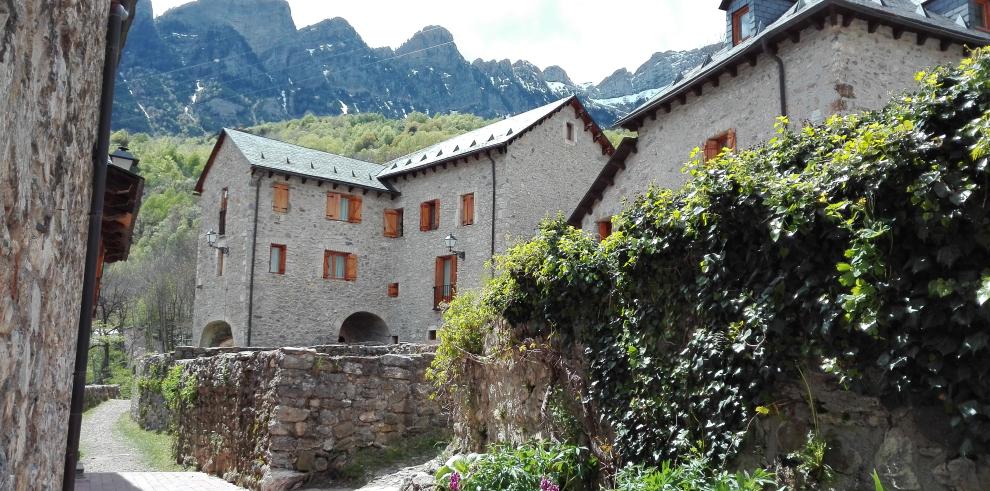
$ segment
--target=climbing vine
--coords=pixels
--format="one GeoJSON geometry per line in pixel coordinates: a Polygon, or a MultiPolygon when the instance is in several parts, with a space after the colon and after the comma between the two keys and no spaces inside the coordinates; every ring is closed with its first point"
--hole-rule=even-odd
{"type": "Polygon", "coordinates": [[[919,89],[875,113],[830,118],[822,124],[791,131],[785,119],[778,123],[776,136],[764,145],[704,162],[697,154],[686,168],[692,178],[680,191],[650,189],[616,218],[616,232],[601,244],[558,220],[545,223],[534,241],[517,246],[497,260],[498,274],[486,289],[483,303],[516,327],[516,339],[545,334],[584,347],[589,363],[590,395],[615,433],[615,446],[625,460],[654,464],[692,454],[723,462],[737,452],[748,423],[768,400],[773,381],[809,365],[820,365],[864,390],[942,403],[964,436],[960,450],[964,454],[985,452],[990,441],[990,206],[990,173],[990,51],[979,51],[959,66],[918,74],[919,89]]]}

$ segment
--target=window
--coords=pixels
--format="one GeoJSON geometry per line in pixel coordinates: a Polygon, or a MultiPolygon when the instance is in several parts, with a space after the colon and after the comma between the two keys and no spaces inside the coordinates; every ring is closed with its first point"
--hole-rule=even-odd
{"type": "Polygon", "coordinates": [[[436,258],[434,298],[434,309],[438,310],[441,304],[450,303],[456,293],[457,271],[457,255],[451,255],[449,256],[440,256],[436,258]]]}
{"type": "Polygon", "coordinates": [[[224,257],[225,255],[222,249],[216,249],[216,276],[223,276],[224,264],[224,257]]]}
{"type": "Polygon", "coordinates": [[[565,141],[570,142],[575,142],[575,127],[573,122],[565,122],[564,135],[565,141]]]}
{"type": "Polygon", "coordinates": [[[397,238],[403,236],[403,209],[386,209],[384,212],[384,237],[397,238]]]}
{"type": "Polygon", "coordinates": [[[979,28],[986,30],[990,30],[990,0],[975,0],[973,10],[973,23],[979,28]]]}
{"type": "Polygon", "coordinates": [[[218,231],[219,235],[225,235],[226,217],[227,213],[228,199],[228,188],[224,188],[221,193],[221,199],[219,215],[218,231]]]}
{"type": "Polygon", "coordinates": [[[273,183],[273,211],[280,213],[286,213],[288,209],[289,193],[289,186],[285,183],[273,183]]]}
{"type": "Polygon", "coordinates": [[[597,221],[597,225],[599,240],[604,240],[611,235],[612,231],[612,222],[611,219],[597,221]]]}
{"type": "Polygon", "coordinates": [[[433,341],[437,340],[437,330],[429,330],[428,335],[428,340],[433,341]]]}
{"type": "Polygon", "coordinates": [[[323,275],[324,279],[351,281],[355,281],[357,276],[357,256],[353,254],[327,250],[324,256],[324,270],[323,275]]]}
{"type": "Polygon", "coordinates": [[[326,219],[345,221],[353,223],[361,223],[362,200],[360,196],[346,195],[333,192],[327,192],[326,219]]]}
{"type": "Polygon", "coordinates": [[[440,218],[440,200],[433,200],[421,203],[420,229],[423,231],[435,230],[439,228],[440,218]]]}
{"type": "Polygon", "coordinates": [[[392,341],[392,344],[399,344],[399,336],[393,336],[391,337],[392,341]]]}
{"type": "Polygon", "coordinates": [[[737,145],[736,137],[736,133],[734,129],[731,129],[707,140],[704,145],[704,158],[706,162],[711,160],[716,157],[725,149],[735,150],[737,145]]]}
{"type": "Polygon", "coordinates": [[[474,224],[474,193],[469,193],[461,196],[461,224],[466,226],[474,224]]]}
{"type": "Polygon", "coordinates": [[[269,271],[270,273],[284,275],[286,268],[286,246],[281,244],[271,244],[270,253],[270,262],[269,271]]]}
{"type": "Polygon", "coordinates": [[[732,39],[734,47],[752,36],[753,24],[753,18],[748,5],[744,6],[732,13],[732,39]]]}
{"type": "Polygon", "coordinates": [[[399,296],[399,283],[395,282],[397,283],[390,283],[388,286],[388,296],[393,298],[399,296]]]}

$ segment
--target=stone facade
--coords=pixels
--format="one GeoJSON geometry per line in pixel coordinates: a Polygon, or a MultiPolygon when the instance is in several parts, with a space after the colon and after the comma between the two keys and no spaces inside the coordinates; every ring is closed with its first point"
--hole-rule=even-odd
{"type": "Polygon", "coordinates": [[[76,324],[79,314],[91,189],[93,149],[96,143],[109,2],[40,2],[11,0],[0,3],[0,106],[4,108],[0,117],[0,196],[4,218],[0,223],[0,489],[60,489],[63,471],[76,336],[76,324]]]}
{"type": "Polygon", "coordinates": [[[436,258],[449,255],[442,240],[450,233],[458,238],[456,249],[465,252],[465,258],[457,261],[457,289],[478,288],[489,271],[486,265],[494,248],[496,254],[533,235],[542,218],[573,209],[608,158],[573,108],[568,104],[521,135],[506,147],[424,171],[382,178],[396,193],[350,188],[346,185],[260,171],[252,177],[248,160],[229,140],[220,146],[204,182],[201,198],[203,234],[218,229],[220,194],[225,186],[228,191],[227,233],[217,244],[228,247],[223,276],[216,276],[218,252],[201,242],[197,262],[197,291],[194,313],[194,345],[209,345],[204,329],[211,325],[229,326],[235,344],[261,346],[305,346],[338,342],[344,322],[355,313],[382,321],[389,334],[376,340],[382,342],[426,342],[439,323],[441,313],[433,308],[436,258]],[[363,202],[361,223],[326,219],[327,191],[359,195],[363,202]],[[323,279],[323,263],[326,250],[357,255],[357,278],[353,281],[323,279]],[[440,201],[439,228],[421,232],[419,228],[420,203],[435,199],[440,201]],[[384,237],[384,209],[403,209],[403,235],[397,238],[384,237]],[[287,252],[285,274],[269,274],[270,245],[284,243],[287,252]],[[251,293],[251,249],[256,201],[258,208],[250,344],[247,335],[249,300],[251,293]],[[289,205],[287,213],[273,211],[273,183],[289,185],[289,205]],[[474,193],[474,224],[461,225],[461,195],[474,193]],[[566,142],[564,137],[566,121],[576,129],[576,141],[566,142]],[[387,295],[390,283],[398,283],[398,297],[387,295]]]}
{"type": "MultiPolygon", "coordinates": [[[[159,377],[176,365],[183,367],[184,384],[194,384],[194,395],[182,401],[179,409],[170,416],[160,396],[141,389],[135,395],[135,412],[142,427],[158,429],[162,426],[162,414],[171,419],[179,439],[177,459],[251,489],[288,489],[312,473],[324,473],[344,466],[354,452],[369,446],[390,446],[413,434],[445,433],[450,426],[437,401],[431,399],[432,386],[424,380],[425,371],[433,358],[432,348],[402,344],[385,346],[324,346],[312,348],[285,348],[276,350],[190,349],[149,358],[141,364],[140,378],[159,377]]],[[[151,386],[146,382],[137,386],[146,388],[151,386]]]]}
{"type": "MultiPolygon", "coordinates": [[[[813,26],[802,29],[799,43],[787,41],[780,44],[778,54],[785,64],[788,112],[792,125],[821,122],[830,115],[879,109],[894,95],[913,86],[915,73],[927,67],[958,62],[964,54],[963,46],[953,45],[943,52],[938,39],[925,40],[919,45],[915,33],[905,33],[897,40],[890,27],[884,26],[871,33],[867,21],[856,19],[848,26],[827,24],[820,30],[813,26]]],[[[684,104],[673,103],[669,114],[660,109],[655,120],[646,117],[639,131],[637,150],[626,161],[626,169],[616,175],[613,185],[607,188],[581,223],[583,230],[593,230],[596,222],[610,219],[622,210],[624,201],[643,193],[650,184],[675,189],[687,181],[687,175],[681,172],[693,149],[704,146],[704,141],[730,129],[735,129],[738,148],[752,147],[766,141],[774,135],[774,122],[781,112],[777,65],[768,54],[759,54],[755,67],[745,62],[737,67],[737,76],[721,74],[718,88],[710,81],[704,84],[701,97],[689,91],[684,104]]]]}

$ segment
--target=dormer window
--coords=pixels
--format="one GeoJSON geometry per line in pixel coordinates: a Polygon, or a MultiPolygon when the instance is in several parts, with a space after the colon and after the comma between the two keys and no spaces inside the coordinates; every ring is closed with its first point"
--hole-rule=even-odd
{"type": "Polygon", "coordinates": [[[747,5],[736,10],[732,15],[732,40],[733,46],[737,45],[750,38],[753,33],[753,19],[750,7],[747,5]]]}
{"type": "Polygon", "coordinates": [[[973,7],[973,24],[978,28],[985,30],[990,30],[990,0],[975,0],[973,7]]]}

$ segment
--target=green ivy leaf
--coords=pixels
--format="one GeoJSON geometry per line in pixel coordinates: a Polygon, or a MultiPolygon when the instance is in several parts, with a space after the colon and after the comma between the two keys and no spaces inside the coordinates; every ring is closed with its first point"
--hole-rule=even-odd
{"type": "Polygon", "coordinates": [[[986,305],[987,302],[990,301],[990,274],[982,278],[979,289],[977,291],[977,303],[981,306],[986,305]]]}

